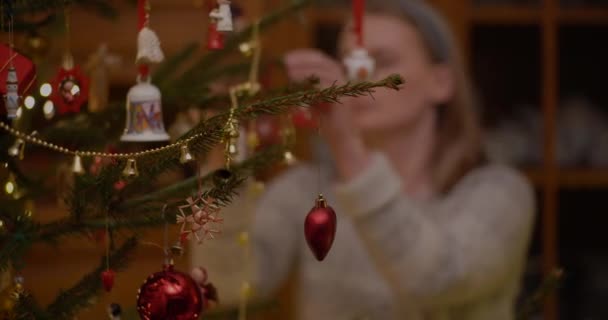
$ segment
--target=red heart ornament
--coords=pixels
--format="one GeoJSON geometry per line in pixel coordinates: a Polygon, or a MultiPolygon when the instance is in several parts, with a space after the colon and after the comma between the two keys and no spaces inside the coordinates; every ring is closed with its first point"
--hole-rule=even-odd
{"type": "Polygon", "coordinates": [[[323,261],[331,248],[336,234],[337,220],[335,212],[326,202],[322,195],[319,195],[315,205],[308,214],[305,221],[305,237],[309,247],[318,261],[323,261]]]}

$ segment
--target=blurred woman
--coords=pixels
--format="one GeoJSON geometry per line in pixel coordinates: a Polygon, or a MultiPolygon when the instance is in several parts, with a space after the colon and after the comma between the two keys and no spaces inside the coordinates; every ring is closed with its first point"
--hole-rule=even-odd
{"type": "MultiPolygon", "coordinates": [[[[479,129],[470,86],[448,28],[436,12],[422,2],[411,0],[379,0],[368,4],[364,30],[367,48],[377,61],[374,79],[380,79],[394,72],[404,75],[407,83],[401,91],[379,90],[371,97],[347,99],[322,115],[322,134],[329,151],[334,169],[324,168],[320,184],[323,193],[338,214],[338,228],[333,247],[323,262],[317,262],[307,247],[303,234],[303,222],[319,191],[316,165],[302,165],[292,169],[274,182],[261,202],[255,216],[253,242],[256,257],[257,291],[263,294],[272,294],[293,270],[297,271],[297,319],[378,319],[505,320],[514,318],[513,307],[526,257],[534,210],[533,192],[527,181],[512,169],[483,162],[479,147],[479,129]]],[[[314,74],[320,78],[323,85],[345,82],[343,65],[318,51],[307,49],[289,53],[284,60],[292,80],[301,80],[314,74]]],[[[354,36],[345,31],[338,44],[344,54],[355,48],[354,36]]]]}

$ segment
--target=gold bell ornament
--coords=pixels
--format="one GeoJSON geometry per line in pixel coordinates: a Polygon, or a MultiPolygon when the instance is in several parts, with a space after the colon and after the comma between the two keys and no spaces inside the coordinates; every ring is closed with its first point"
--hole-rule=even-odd
{"type": "Polygon", "coordinates": [[[138,176],[139,174],[136,161],[135,159],[128,159],[125,167],[123,171],[123,176],[127,177],[128,178],[133,178],[138,176]]]}
{"type": "Polygon", "coordinates": [[[72,172],[75,174],[80,175],[84,174],[85,171],[82,164],[82,160],[80,156],[79,155],[75,155],[74,158],[72,165],[72,172]]]}
{"type": "Polygon", "coordinates": [[[22,138],[17,138],[14,143],[8,150],[8,154],[12,157],[18,157],[21,161],[24,157],[25,142],[22,138]]]}

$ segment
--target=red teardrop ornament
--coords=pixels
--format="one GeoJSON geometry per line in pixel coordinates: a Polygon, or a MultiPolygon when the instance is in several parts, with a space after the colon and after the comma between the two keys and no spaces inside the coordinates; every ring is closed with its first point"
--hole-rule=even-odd
{"type": "Polygon", "coordinates": [[[113,270],[109,269],[107,270],[106,270],[101,273],[101,277],[104,289],[108,292],[112,290],[114,283],[115,273],[113,270]]]}
{"type": "Polygon", "coordinates": [[[331,248],[336,234],[337,220],[335,212],[326,202],[322,195],[319,195],[315,205],[308,214],[305,221],[305,235],[307,243],[309,247],[318,261],[323,261],[331,248]]]}

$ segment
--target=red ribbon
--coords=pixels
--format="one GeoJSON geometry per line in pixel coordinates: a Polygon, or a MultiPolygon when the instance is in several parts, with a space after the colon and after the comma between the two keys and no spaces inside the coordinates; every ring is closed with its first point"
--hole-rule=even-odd
{"type": "MultiPolygon", "coordinates": [[[[137,6],[138,14],[138,32],[142,30],[148,23],[148,19],[147,4],[147,0],[138,0],[138,8],[137,6]]],[[[143,81],[149,74],[149,66],[146,64],[140,64],[138,67],[140,77],[143,81]]]]}
{"type": "Polygon", "coordinates": [[[365,8],[365,0],[353,0],[353,11],[354,25],[354,29],[357,39],[357,45],[362,48],[364,43],[363,32],[363,20],[365,8]]]}

